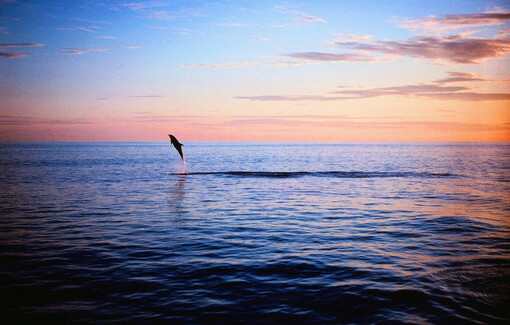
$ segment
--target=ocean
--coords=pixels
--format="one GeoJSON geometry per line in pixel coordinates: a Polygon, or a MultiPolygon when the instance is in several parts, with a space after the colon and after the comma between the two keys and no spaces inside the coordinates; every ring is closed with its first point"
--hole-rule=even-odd
{"type": "Polygon", "coordinates": [[[398,323],[436,324],[483,323],[510,324],[510,143],[184,143],[185,164],[168,142],[156,143],[46,143],[0,144],[0,323],[162,323],[182,324],[224,323],[335,324],[398,323]]]}

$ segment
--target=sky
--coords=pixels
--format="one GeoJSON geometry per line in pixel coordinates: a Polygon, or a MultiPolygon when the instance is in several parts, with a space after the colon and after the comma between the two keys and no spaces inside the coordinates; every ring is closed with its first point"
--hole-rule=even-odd
{"type": "Polygon", "coordinates": [[[44,1],[0,0],[0,142],[93,141],[167,141],[170,132],[181,141],[322,141],[328,142],[459,141],[510,141],[510,3],[506,1],[433,0],[423,1],[263,1],[105,1],[44,1]]]}

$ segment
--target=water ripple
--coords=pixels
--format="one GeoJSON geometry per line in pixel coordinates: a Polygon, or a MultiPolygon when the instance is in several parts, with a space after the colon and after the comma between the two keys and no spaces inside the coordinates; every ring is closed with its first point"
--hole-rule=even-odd
{"type": "Polygon", "coordinates": [[[294,323],[298,324],[381,323],[473,323],[508,324],[510,320],[510,241],[508,182],[508,144],[314,144],[312,151],[309,144],[187,144],[187,167],[179,159],[171,160],[169,144],[21,144],[0,146],[0,311],[3,323],[232,323],[294,323]]]}

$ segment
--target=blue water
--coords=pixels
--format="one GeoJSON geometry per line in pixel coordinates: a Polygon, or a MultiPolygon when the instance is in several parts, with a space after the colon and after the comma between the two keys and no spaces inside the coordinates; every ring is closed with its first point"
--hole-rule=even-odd
{"type": "Polygon", "coordinates": [[[1,323],[121,322],[216,323],[450,323],[510,323],[510,144],[402,144],[184,143],[185,166],[169,143],[52,143],[48,144],[0,144],[0,319],[1,323]]]}

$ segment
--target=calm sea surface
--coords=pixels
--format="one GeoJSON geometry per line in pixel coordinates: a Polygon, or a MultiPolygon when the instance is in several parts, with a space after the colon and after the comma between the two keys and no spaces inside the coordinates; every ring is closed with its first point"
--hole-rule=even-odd
{"type": "Polygon", "coordinates": [[[187,161],[185,166],[169,143],[53,143],[49,144],[0,144],[0,323],[116,322],[221,323],[450,323],[510,323],[510,144],[404,144],[186,143],[183,148],[187,161]]]}

